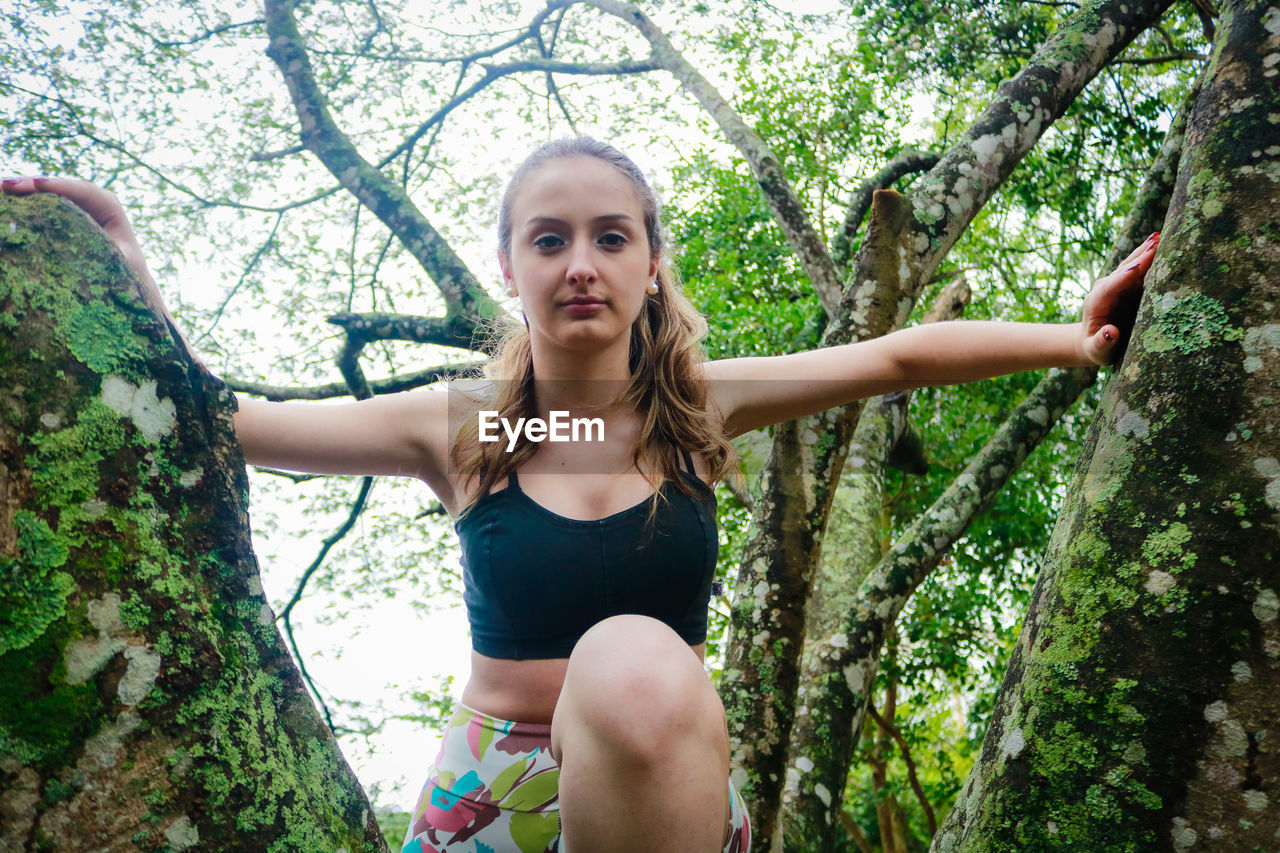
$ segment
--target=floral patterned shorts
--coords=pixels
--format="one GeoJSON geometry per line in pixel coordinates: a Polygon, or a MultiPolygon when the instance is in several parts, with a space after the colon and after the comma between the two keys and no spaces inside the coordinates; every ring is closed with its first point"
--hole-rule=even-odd
{"type": "MultiPolygon", "coordinates": [[[[459,703],[445,731],[442,747],[415,807],[402,853],[560,853],[558,790],[559,767],[551,756],[551,725],[498,720],[459,703]]],[[[748,853],[750,830],[744,801],[730,783],[731,820],[725,831],[724,853],[748,853]]]]}

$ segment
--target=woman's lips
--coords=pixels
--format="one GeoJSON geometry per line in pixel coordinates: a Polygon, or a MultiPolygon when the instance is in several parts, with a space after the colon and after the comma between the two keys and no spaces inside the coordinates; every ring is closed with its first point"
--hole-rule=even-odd
{"type": "Polygon", "coordinates": [[[591,316],[603,310],[606,304],[602,299],[591,297],[574,297],[562,304],[562,308],[573,316],[591,316]]]}
{"type": "Polygon", "coordinates": [[[562,307],[570,314],[576,316],[591,316],[602,311],[605,307],[605,302],[594,301],[592,302],[575,302],[565,303],[562,307]]]}

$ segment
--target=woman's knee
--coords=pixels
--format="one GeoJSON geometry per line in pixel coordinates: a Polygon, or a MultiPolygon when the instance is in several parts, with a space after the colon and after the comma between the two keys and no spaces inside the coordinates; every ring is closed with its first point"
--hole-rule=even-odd
{"type": "Polygon", "coordinates": [[[672,745],[689,738],[716,741],[724,734],[724,710],[696,654],[673,630],[658,620],[638,615],[622,615],[602,621],[584,634],[573,650],[553,725],[553,740],[558,754],[564,742],[579,737],[597,738],[613,750],[641,762],[669,757],[672,745]]]}

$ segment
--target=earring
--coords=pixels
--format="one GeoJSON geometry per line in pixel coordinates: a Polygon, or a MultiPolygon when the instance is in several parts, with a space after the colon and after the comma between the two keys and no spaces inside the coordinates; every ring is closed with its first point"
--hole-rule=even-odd
{"type": "Polygon", "coordinates": [[[653,280],[647,287],[646,290],[649,295],[655,295],[659,292],[660,286],[657,280],[653,280]]]}
{"type": "Polygon", "coordinates": [[[516,294],[514,287],[508,285],[505,289],[505,293],[508,298],[515,298],[516,294]]]}

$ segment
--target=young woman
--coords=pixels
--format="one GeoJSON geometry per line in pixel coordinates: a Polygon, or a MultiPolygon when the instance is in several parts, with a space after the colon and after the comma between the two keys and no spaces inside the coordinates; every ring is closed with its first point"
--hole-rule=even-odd
{"type": "MultiPolygon", "coordinates": [[[[944,323],[907,329],[870,341],[776,357],[703,361],[697,343],[706,329],[667,266],[656,197],[633,162],[611,147],[588,139],[572,139],[541,147],[517,170],[503,198],[499,218],[500,270],[510,293],[520,299],[525,322],[510,333],[489,374],[498,382],[466,398],[440,391],[417,391],[324,407],[242,400],[235,425],[249,463],[319,473],[409,475],[424,480],[454,517],[463,550],[473,669],[415,812],[404,850],[409,851],[681,851],[746,851],[750,836],[741,799],[729,783],[729,748],[723,708],[703,668],[708,599],[716,555],[715,505],[710,486],[734,465],[728,439],[759,427],[893,390],[966,381],[1035,368],[1109,363],[1118,351],[1159,239],[1155,234],[1089,293],[1081,324],[944,323]],[[599,419],[603,428],[575,441],[481,440],[476,410],[488,407],[510,424],[560,411],[599,419]]],[[[123,210],[111,194],[78,180],[22,178],[3,181],[6,193],[56,192],[78,204],[106,228],[163,309],[123,210]]]]}

